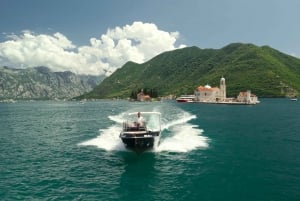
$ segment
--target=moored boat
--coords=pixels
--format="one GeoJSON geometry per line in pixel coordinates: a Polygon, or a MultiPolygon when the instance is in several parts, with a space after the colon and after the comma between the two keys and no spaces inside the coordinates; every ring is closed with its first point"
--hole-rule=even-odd
{"type": "Polygon", "coordinates": [[[181,95],[180,97],[176,98],[176,101],[179,102],[195,102],[195,95],[181,95]]]}
{"type": "Polygon", "coordinates": [[[124,144],[126,148],[132,150],[136,152],[142,152],[151,149],[155,148],[159,144],[159,140],[161,133],[161,123],[160,121],[161,113],[157,112],[137,112],[133,113],[129,113],[127,119],[123,123],[123,128],[119,136],[124,144]],[[140,113],[143,119],[141,121],[141,117],[137,118],[136,116],[140,113]]]}

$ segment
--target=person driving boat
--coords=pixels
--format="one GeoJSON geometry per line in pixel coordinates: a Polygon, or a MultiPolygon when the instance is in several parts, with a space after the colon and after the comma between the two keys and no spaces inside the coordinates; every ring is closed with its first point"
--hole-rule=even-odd
{"type": "Polygon", "coordinates": [[[140,128],[140,126],[144,126],[144,119],[140,112],[138,112],[137,115],[138,116],[137,120],[137,124],[140,128]]]}

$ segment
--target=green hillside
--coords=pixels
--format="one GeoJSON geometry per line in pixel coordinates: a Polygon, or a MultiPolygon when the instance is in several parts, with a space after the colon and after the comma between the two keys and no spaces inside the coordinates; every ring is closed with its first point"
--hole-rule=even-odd
{"type": "Polygon", "coordinates": [[[284,54],[267,46],[258,47],[252,44],[233,43],[220,49],[201,49],[197,47],[189,47],[168,52],[163,53],[142,64],[138,64],[131,62],[126,63],[123,67],[114,72],[111,76],[107,78],[91,92],[80,98],[125,98],[130,96],[131,92],[140,88],[151,88],[157,90],[160,96],[165,96],[171,94],[176,95],[193,93],[196,88],[200,85],[210,84],[212,86],[219,86],[219,81],[221,76],[226,77],[227,91],[228,96],[236,96],[239,92],[249,89],[255,94],[261,97],[278,97],[299,95],[300,89],[300,59],[284,54]]]}

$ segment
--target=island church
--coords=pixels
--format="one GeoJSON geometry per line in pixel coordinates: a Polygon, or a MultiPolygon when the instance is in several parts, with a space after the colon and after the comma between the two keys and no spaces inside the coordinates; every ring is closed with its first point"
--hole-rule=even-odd
{"type": "Polygon", "coordinates": [[[234,98],[227,98],[226,95],[226,84],[225,79],[223,76],[220,80],[220,88],[216,87],[211,87],[210,85],[200,86],[196,89],[194,93],[195,95],[195,102],[219,103],[235,103],[254,104],[259,103],[259,102],[256,95],[252,94],[250,90],[249,90],[245,92],[240,92],[240,93],[236,99],[234,98]]]}
{"type": "Polygon", "coordinates": [[[195,94],[195,101],[202,102],[214,102],[225,101],[226,99],[226,87],[225,78],[222,77],[220,81],[220,88],[216,87],[211,87],[210,85],[200,86],[196,89],[195,94]]]}

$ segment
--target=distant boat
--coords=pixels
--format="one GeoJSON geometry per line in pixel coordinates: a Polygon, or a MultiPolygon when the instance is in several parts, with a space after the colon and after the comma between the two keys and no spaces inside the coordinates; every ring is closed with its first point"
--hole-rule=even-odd
{"type": "Polygon", "coordinates": [[[7,103],[16,103],[16,101],[12,99],[4,99],[6,100],[1,100],[0,102],[7,103]]]}
{"type": "Polygon", "coordinates": [[[195,102],[195,95],[182,95],[175,100],[178,102],[190,102],[188,103],[192,102],[195,102]]]}
{"type": "Polygon", "coordinates": [[[289,100],[293,101],[297,101],[297,98],[292,98],[289,100]]]}

